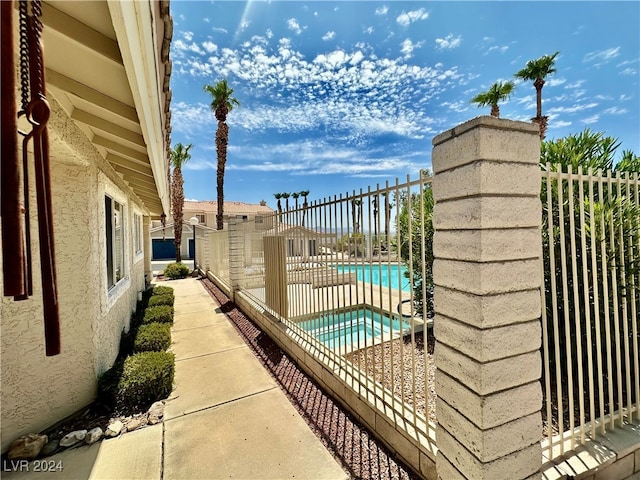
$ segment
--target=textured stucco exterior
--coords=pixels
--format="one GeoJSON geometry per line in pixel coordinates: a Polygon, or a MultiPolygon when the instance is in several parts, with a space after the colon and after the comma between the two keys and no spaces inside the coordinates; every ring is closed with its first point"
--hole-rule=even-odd
{"type": "MultiPolygon", "coordinates": [[[[51,142],[51,175],[62,353],[52,357],[45,357],[37,235],[32,235],[33,246],[34,296],[18,303],[9,297],[3,297],[0,305],[2,376],[1,405],[2,419],[2,452],[20,435],[40,431],[85,406],[95,398],[98,376],[112,365],[117,355],[122,331],[128,329],[131,315],[135,310],[138,292],[144,289],[144,254],[134,253],[134,213],[142,216],[145,210],[127,186],[57,103],[51,98],[52,114],[49,123],[51,142]],[[125,278],[109,291],[107,287],[104,196],[106,192],[125,206],[125,278]]],[[[31,196],[30,204],[35,206],[35,195],[31,196]]],[[[34,208],[31,225],[36,225],[34,208]]],[[[0,289],[4,280],[0,276],[0,289]]]]}

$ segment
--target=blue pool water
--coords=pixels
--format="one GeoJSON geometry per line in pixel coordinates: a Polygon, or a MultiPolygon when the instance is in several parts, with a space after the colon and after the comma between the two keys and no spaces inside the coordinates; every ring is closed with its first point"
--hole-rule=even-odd
{"type": "MultiPolygon", "coordinates": [[[[367,309],[359,309],[354,311],[321,315],[321,317],[301,322],[297,325],[331,348],[343,347],[353,344],[364,343],[365,339],[372,339],[381,335],[386,339],[390,339],[392,333],[400,333],[400,319],[392,319],[387,316],[367,309]]],[[[405,329],[410,327],[406,322],[402,322],[405,329]]],[[[368,341],[366,345],[372,345],[368,341]]]]}
{"type": "Polygon", "coordinates": [[[410,292],[409,279],[405,277],[406,267],[397,265],[382,264],[381,266],[375,265],[359,265],[339,264],[333,266],[341,273],[355,272],[358,281],[362,281],[376,285],[397,289],[400,281],[402,291],[410,292]]]}

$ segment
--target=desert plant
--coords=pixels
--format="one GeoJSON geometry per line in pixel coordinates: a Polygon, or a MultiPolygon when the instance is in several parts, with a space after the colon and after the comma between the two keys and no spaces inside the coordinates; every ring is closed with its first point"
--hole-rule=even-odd
{"type": "Polygon", "coordinates": [[[134,352],[153,351],[164,351],[168,349],[171,343],[171,335],[170,331],[171,325],[168,323],[162,323],[155,322],[147,324],[141,325],[137,332],[134,344],[134,352]]]}
{"type": "Polygon", "coordinates": [[[148,303],[148,307],[156,306],[161,305],[168,305],[173,306],[174,302],[174,295],[164,294],[166,295],[154,295],[150,297],[148,303]]]}
{"type": "Polygon", "coordinates": [[[165,269],[163,273],[165,277],[172,279],[186,278],[189,273],[189,267],[184,264],[180,263],[170,263],[165,269]]]}
{"type": "Polygon", "coordinates": [[[143,319],[143,324],[147,324],[155,322],[164,323],[173,323],[173,319],[174,311],[173,307],[168,305],[159,305],[148,307],[145,311],[143,319]]]}
{"type": "Polygon", "coordinates": [[[118,411],[146,408],[154,402],[168,397],[172,391],[175,367],[175,357],[173,353],[167,352],[141,352],[128,357],[123,361],[119,362],[101,376],[98,383],[99,396],[103,402],[114,407],[118,411]]]}

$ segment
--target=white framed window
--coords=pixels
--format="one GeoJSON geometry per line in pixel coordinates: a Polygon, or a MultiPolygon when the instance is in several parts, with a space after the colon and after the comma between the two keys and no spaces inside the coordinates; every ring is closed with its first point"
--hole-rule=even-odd
{"type": "Polygon", "coordinates": [[[136,256],[140,255],[143,249],[142,234],[142,217],[139,213],[134,213],[133,217],[134,229],[134,252],[136,256]]]}
{"type": "Polygon", "coordinates": [[[261,216],[256,216],[255,219],[255,223],[258,224],[263,224],[264,222],[264,218],[261,216]]]}
{"type": "Polygon", "coordinates": [[[195,214],[197,215],[193,215],[198,219],[200,225],[206,225],[205,219],[205,215],[203,214],[195,214]]]}
{"type": "Polygon", "coordinates": [[[109,196],[105,194],[105,221],[107,284],[108,289],[112,288],[125,278],[125,229],[126,223],[124,206],[109,196]]]}

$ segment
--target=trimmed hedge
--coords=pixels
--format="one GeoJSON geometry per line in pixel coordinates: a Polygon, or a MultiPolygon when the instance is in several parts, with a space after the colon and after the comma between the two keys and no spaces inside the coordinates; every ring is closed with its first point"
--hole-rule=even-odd
{"type": "Polygon", "coordinates": [[[173,306],[167,305],[159,305],[146,308],[143,319],[143,324],[147,324],[155,322],[162,323],[173,323],[174,311],[173,306]]]}
{"type": "Polygon", "coordinates": [[[153,351],[164,351],[168,349],[171,344],[171,334],[170,330],[171,326],[169,323],[163,323],[153,322],[139,327],[134,344],[134,352],[153,351]]]}
{"type": "Polygon", "coordinates": [[[173,353],[167,352],[141,352],[130,356],[119,362],[101,376],[98,383],[99,394],[102,399],[120,411],[134,409],[146,408],[156,401],[167,398],[172,391],[175,368],[175,357],[173,353]]]}
{"type": "Polygon", "coordinates": [[[165,295],[170,295],[174,298],[174,292],[173,288],[165,286],[159,285],[161,286],[157,286],[153,287],[152,292],[151,290],[152,296],[160,295],[164,296],[165,295]]]}
{"type": "Polygon", "coordinates": [[[163,295],[154,295],[150,297],[148,303],[148,307],[160,305],[165,305],[174,306],[174,295],[165,294],[163,295]]]}
{"type": "Polygon", "coordinates": [[[163,273],[165,277],[172,279],[176,279],[185,278],[189,275],[190,271],[188,266],[182,263],[170,263],[165,269],[163,273]]]}

